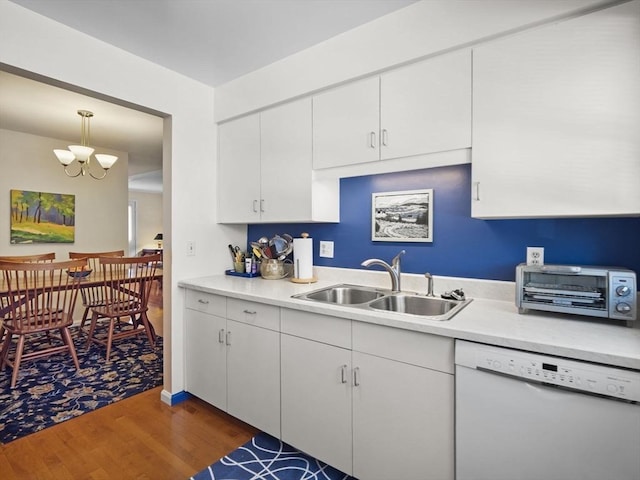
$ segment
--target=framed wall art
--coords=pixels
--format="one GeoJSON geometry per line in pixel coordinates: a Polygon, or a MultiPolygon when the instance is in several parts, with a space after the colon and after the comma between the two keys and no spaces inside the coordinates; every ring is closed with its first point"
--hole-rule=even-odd
{"type": "Polygon", "coordinates": [[[17,190],[11,190],[10,235],[10,244],[53,243],[73,243],[75,239],[75,195],[17,190]]]}
{"type": "Polygon", "coordinates": [[[372,193],[372,206],[371,233],[373,241],[402,242],[433,242],[433,189],[372,193]]]}

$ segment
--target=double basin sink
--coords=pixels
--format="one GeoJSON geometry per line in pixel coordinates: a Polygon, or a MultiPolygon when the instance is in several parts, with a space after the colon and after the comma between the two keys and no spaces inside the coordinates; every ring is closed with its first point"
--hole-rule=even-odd
{"type": "Polygon", "coordinates": [[[371,287],[343,284],[333,286],[293,296],[295,298],[328,304],[332,304],[376,311],[383,311],[409,315],[430,320],[446,321],[450,319],[471,302],[472,299],[456,300],[425,296],[408,292],[397,292],[371,287]]]}

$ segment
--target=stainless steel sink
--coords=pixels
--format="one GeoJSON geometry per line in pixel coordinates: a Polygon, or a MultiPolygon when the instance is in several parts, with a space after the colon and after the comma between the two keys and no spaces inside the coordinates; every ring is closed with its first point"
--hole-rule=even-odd
{"type": "Polygon", "coordinates": [[[310,292],[294,295],[295,298],[330,304],[336,304],[356,308],[388,312],[441,321],[449,320],[473,300],[471,299],[459,301],[425,296],[414,293],[395,293],[390,290],[386,290],[370,287],[343,284],[339,284],[310,292]]]}
{"type": "Polygon", "coordinates": [[[437,317],[442,320],[448,320],[470,302],[470,299],[459,301],[445,299],[434,297],[429,297],[407,294],[397,294],[380,298],[369,303],[368,306],[372,309],[428,317],[437,317]]]}
{"type": "Polygon", "coordinates": [[[294,296],[294,297],[309,300],[343,305],[360,304],[366,303],[384,296],[384,293],[378,289],[366,287],[349,285],[344,284],[330,287],[304,294],[294,296]]]}

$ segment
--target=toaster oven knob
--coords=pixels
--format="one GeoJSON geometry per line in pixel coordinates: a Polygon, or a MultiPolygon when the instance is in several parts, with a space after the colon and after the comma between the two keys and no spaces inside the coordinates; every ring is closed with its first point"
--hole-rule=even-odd
{"type": "Polygon", "coordinates": [[[622,302],[616,305],[616,311],[620,313],[624,313],[625,314],[630,312],[631,311],[631,307],[629,304],[622,302]]]}
{"type": "Polygon", "coordinates": [[[617,296],[623,297],[629,295],[630,293],[630,288],[626,285],[621,285],[616,288],[616,292],[617,296]]]}

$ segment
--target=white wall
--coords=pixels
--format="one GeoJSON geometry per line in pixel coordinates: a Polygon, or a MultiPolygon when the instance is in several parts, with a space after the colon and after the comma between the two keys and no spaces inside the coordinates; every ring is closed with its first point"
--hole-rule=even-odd
{"type": "Polygon", "coordinates": [[[423,0],[328,40],[221,86],[216,89],[216,121],[221,121],[354,79],[366,76],[406,63],[491,38],[498,33],[516,30],[541,22],[547,22],[559,17],[573,14],[608,2],[600,0],[423,0]]]}
{"type": "Polygon", "coordinates": [[[129,200],[136,203],[136,217],[137,222],[136,229],[136,252],[140,252],[143,248],[157,248],[158,242],[152,239],[159,233],[163,233],[162,210],[162,194],[129,191],[129,200]]]}
{"type": "Polygon", "coordinates": [[[221,273],[228,262],[227,244],[246,242],[246,227],[222,227],[215,224],[215,190],[216,132],[214,118],[214,93],[213,89],[23,8],[6,0],[0,0],[0,62],[4,64],[167,114],[171,118],[165,121],[165,144],[163,148],[163,175],[164,179],[163,212],[165,257],[164,280],[165,389],[163,397],[184,390],[183,293],[177,286],[178,279],[221,273]],[[186,257],[186,241],[196,242],[196,256],[186,257]]]}
{"type": "Polygon", "coordinates": [[[0,217],[0,255],[14,256],[50,252],[55,252],[57,260],[68,260],[68,252],[105,251],[127,248],[127,175],[128,153],[100,149],[100,153],[109,153],[119,156],[118,160],[105,179],[99,181],[88,177],[71,178],[66,175],[53,152],[53,148],[64,148],[71,142],[0,129],[0,164],[2,173],[0,177],[0,217]],[[10,244],[10,225],[9,221],[10,203],[9,193],[12,189],[75,195],[76,216],[75,221],[75,242],[67,244],[30,244],[14,245],[10,244]]]}

